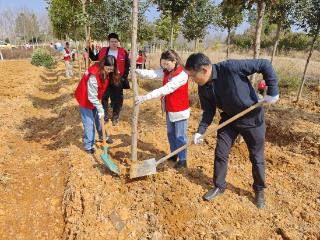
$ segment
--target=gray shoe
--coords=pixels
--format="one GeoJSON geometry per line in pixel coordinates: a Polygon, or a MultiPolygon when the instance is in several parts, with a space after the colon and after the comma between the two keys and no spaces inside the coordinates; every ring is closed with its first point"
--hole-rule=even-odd
{"type": "Polygon", "coordinates": [[[209,201],[224,193],[224,190],[219,189],[221,188],[216,187],[210,190],[204,195],[203,196],[203,200],[208,201],[209,201]]]}
{"type": "Polygon", "coordinates": [[[261,209],[265,207],[265,201],[264,194],[264,190],[259,190],[261,191],[255,191],[255,203],[258,209],[261,209]]]}

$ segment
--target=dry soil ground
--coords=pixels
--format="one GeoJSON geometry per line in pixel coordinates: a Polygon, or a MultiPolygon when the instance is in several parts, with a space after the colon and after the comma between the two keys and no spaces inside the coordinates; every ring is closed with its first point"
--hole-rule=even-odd
{"type": "MultiPolygon", "coordinates": [[[[129,179],[131,131],[131,90],[125,91],[125,101],[119,124],[114,126],[107,122],[106,126],[114,141],[109,147],[111,157],[121,170],[121,177],[113,176],[103,165],[99,155],[101,148],[94,157],[82,151],[82,127],[78,107],[72,93],[77,85],[78,79],[65,79],[62,64],[50,71],[30,65],[29,61],[0,61],[1,86],[0,122],[0,239],[172,239],[320,239],[320,154],[320,107],[314,103],[319,97],[319,92],[312,92],[299,105],[293,104],[291,96],[283,96],[277,105],[266,107],[267,131],[265,156],[267,173],[266,206],[265,210],[257,210],[253,202],[251,168],[245,143],[236,143],[231,152],[227,179],[228,185],[226,193],[211,203],[201,201],[201,196],[212,186],[213,160],[215,136],[208,137],[203,145],[189,147],[188,152],[188,169],[176,173],[171,163],[161,165],[156,175],[135,180],[129,179]]],[[[138,154],[140,160],[162,156],[168,152],[165,123],[165,119],[161,114],[159,100],[144,103],[140,108],[138,154]]],[[[196,129],[201,113],[197,106],[197,99],[193,97],[192,115],[189,122],[189,137],[196,129]]],[[[142,94],[156,86],[143,80],[140,84],[142,94]]]]}

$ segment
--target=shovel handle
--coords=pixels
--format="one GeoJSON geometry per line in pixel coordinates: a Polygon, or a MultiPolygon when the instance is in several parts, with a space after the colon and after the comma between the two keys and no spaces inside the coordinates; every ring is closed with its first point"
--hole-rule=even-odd
{"type": "Polygon", "coordinates": [[[105,124],[103,116],[100,120],[101,124],[102,133],[103,141],[103,146],[106,146],[106,139],[105,124]]]}
{"type": "MultiPolygon", "coordinates": [[[[261,106],[262,104],[263,106],[263,102],[259,102],[255,104],[246,109],[220,124],[209,131],[208,131],[202,135],[201,139],[203,139],[208,135],[209,135],[218,130],[224,127],[230,123],[236,120],[241,117],[250,112],[256,108],[261,106]]],[[[157,161],[157,165],[160,164],[168,159],[173,156],[185,149],[189,146],[193,144],[191,139],[191,141],[188,143],[184,145],[167,155],[157,161]]]]}

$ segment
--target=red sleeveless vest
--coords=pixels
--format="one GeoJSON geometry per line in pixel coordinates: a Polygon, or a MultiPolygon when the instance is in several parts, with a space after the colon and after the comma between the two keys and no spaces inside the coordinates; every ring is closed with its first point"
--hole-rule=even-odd
{"type": "Polygon", "coordinates": [[[81,107],[85,108],[94,109],[94,107],[92,103],[88,100],[88,94],[87,83],[89,79],[91,74],[92,74],[96,77],[98,86],[98,99],[101,100],[104,93],[108,85],[108,77],[103,85],[101,81],[98,72],[98,64],[93,64],[95,65],[91,66],[83,76],[78,85],[76,90],[75,91],[75,97],[81,107]]]}
{"type": "MultiPolygon", "coordinates": [[[[121,76],[123,76],[125,70],[125,66],[126,52],[124,48],[118,47],[118,53],[116,61],[117,63],[117,67],[119,71],[121,76]]],[[[103,47],[100,51],[98,56],[98,60],[101,61],[106,55],[107,51],[109,51],[109,47],[103,47]]]]}
{"type": "MultiPolygon", "coordinates": [[[[68,56],[64,56],[64,61],[70,61],[71,59],[70,55],[68,56]]],[[[65,52],[68,54],[70,54],[70,50],[68,48],[64,48],[65,52]]]]}
{"type": "MultiPolygon", "coordinates": [[[[165,103],[166,111],[169,112],[178,112],[186,110],[189,108],[188,87],[188,80],[185,84],[172,93],[165,96],[165,103]]],[[[178,75],[183,71],[183,67],[179,66],[178,66],[176,70],[172,73],[168,73],[165,69],[164,71],[163,84],[164,85],[169,82],[170,79],[178,75]]]]}

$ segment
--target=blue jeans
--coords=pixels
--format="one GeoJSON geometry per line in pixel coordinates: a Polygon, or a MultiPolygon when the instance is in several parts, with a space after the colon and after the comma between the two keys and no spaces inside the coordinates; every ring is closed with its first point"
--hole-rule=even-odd
{"type": "MultiPolygon", "coordinates": [[[[167,133],[171,152],[186,144],[188,140],[187,135],[188,119],[186,119],[174,122],[170,122],[168,114],[166,115],[167,129],[167,133]]],[[[187,148],[179,153],[178,154],[179,161],[186,161],[187,159],[187,148]]]]}
{"type": "Polygon", "coordinates": [[[80,111],[83,125],[84,129],[84,141],[85,149],[88,150],[92,149],[94,145],[95,141],[95,127],[97,131],[99,136],[99,139],[102,139],[102,130],[98,113],[96,108],[92,109],[80,107],[80,111]]]}

